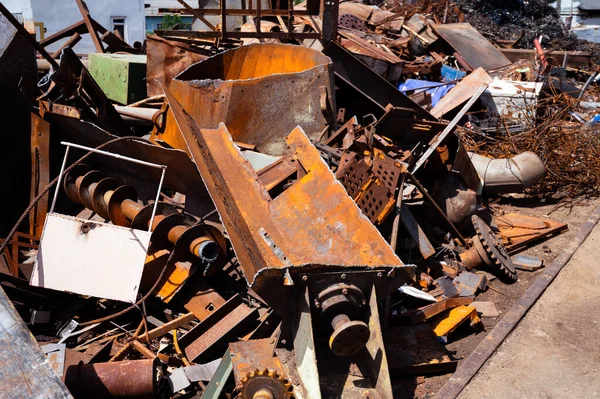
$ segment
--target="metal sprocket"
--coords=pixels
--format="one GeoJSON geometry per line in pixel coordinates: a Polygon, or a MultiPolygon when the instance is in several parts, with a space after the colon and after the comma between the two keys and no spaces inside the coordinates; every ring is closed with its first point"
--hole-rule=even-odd
{"type": "MultiPolygon", "coordinates": [[[[516,281],[518,277],[517,275],[517,271],[508,253],[491,228],[486,222],[477,215],[472,215],[472,222],[477,236],[479,240],[474,240],[474,243],[477,247],[479,243],[486,256],[482,253],[482,258],[488,266],[495,268],[505,278],[510,281],[516,281]]],[[[480,247],[476,249],[480,252],[480,247]]]]}
{"type": "Polygon", "coordinates": [[[279,375],[276,371],[266,369],[262,370],[257,369],[241,378],[242,385],[239,398],[244,399],[261,399],[266,398],[271,399],[293,399],[294,397],[292,384],[284,377],[279,375]]]}

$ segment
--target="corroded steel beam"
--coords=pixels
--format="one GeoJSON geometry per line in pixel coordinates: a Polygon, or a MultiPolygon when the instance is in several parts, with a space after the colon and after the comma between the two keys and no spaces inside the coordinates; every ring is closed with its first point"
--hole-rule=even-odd
{"type": "Polygon", "coordinates": [[[386,276],[375,281],[365,275],[364,281],[357,284],[366,286],[364,292],[371,290],[368,284],[374,284],[382,296],[386,295],[406,278],[406,274],[395,271],[406,268],[377,230],[361,212],[335,177],[300,127],[293,130],[286,139],[287,154],[297,166],[296,182],[276,197],[271,196],[250,164],[244,158],[224,125],[220,124],[217,129],[201,129],[175,99],[171,91],[165,90],[168,101],[189,151],[201,174],[218,210],[249,285],[278,312],[285,312],[295,284],[303,279],[299,276],[315,272],[339,274],[355,271],[379,271],[371,275],[386,276]]]}

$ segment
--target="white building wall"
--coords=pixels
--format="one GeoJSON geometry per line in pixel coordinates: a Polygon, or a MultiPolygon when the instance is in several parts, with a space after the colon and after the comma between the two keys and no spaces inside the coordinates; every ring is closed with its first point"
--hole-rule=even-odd
{"type": "MultiPolygon", "coordinates": [[[[87,0],[86,3],[92,17],[101,25],[107,29],[111,30],[111,17],[126,17],[126,24],[125,41],[131,45],[136,41],[143,42],[145,38],[144,0],[87,0]]],[[[82,18],[75,0],[30,0],[32,4],[34,22],[44,22],[45,37],[55,33],[81,20],[82,18]]],[[[92,41],[87,33],[74,48],[75,52],[79,54],[85,54],[96,51],[92,41]]],[[[63,41],[60,41],[46,48],[50,52],[56,50],[63,41]]]]}
{"type": "Polygon", "coordinates": [[[26,29],[32,33],[34,32],[31,2],[31,0],[2,0],[2,4],[22,23],[23,23],[26,29]]]}
{"type": "Polygon", "coordinates": [[[593,42],[600,42],[600,17],[596,11],[592,15],[587,11],[578,9],[582,2],[575,0],[561,0],[553,5],[556,9],[560,4],[560,15],[562,20],[570,27],[572,32],[579,38],[593,42]]]}

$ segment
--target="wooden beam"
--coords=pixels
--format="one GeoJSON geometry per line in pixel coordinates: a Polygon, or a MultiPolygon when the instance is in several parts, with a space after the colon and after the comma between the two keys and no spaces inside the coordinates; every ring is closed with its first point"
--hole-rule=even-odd
{"type": "Polygon", "coordinates": [[[98,34],[90,17],[90,14],[86,4],[83,0],[76,0],[77,4],[86,26],[98,53],[104,53],[104,48],[100,38],[98,34]]]}
{"type": "Polygon", "coordinates": [[[60,48],[50,55],[54,58],[59,58],[63,50],[68,47],[73,47],[80,41],[82,37],[79,33],[75,32],[71,38],[66,41],[60,47],[60,48]]]}
{"type": "Polygon", "coordinates": [[[65,28],[47,37],[39,43],[41,46],[45,47],[56,42],[57,41],[67,37],[71,36],[75,33],[83,34],[87,32],[87,28],[86,28],[84,20],[82,20],[65,28]]]}
{"type": "Polygon", "coordinates": [[[204,17],[202,13],[188,5],[184,0],[177,0],[186,10],[190,12],[208,26],[212,31],[216,31],[217,30],[215,26],[213,25],[205,18],[204,17]]]}

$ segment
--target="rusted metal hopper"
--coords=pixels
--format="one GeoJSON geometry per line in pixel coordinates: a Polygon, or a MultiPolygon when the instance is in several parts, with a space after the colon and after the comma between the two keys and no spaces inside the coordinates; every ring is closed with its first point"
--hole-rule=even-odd
{"type": "MultiPolygon", "coordinates": [[[[333,69],[330,59],[318,51],[300,46],[272,43],[264,43],[243,46],[214,56],[191,66],[170,83],[170,91],[190,114],[200,128],[217,128],[222,121],[235,141],[255,145],[260,152],[280,156],[285,147],[284,138],[299,125],[309,137],[318,139],[327,123],[334,123],[333,69]]],[[[173,119],[172,112],[168,111],[165,132],[155,137],[168,143],[175,148],[188,150],[173,119]]]]}

